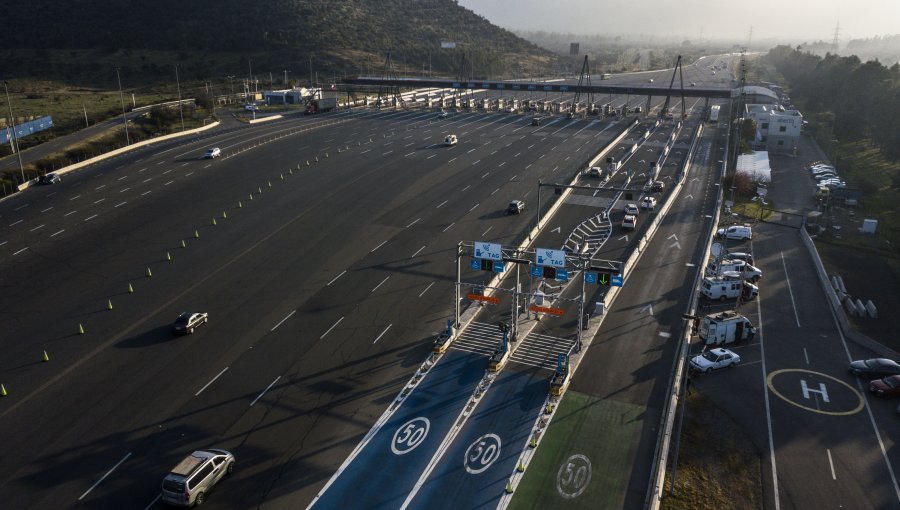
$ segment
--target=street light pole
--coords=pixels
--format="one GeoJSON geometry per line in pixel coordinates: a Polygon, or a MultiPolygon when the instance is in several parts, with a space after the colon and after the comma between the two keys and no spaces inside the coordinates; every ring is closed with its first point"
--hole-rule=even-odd
{"type": "Polygon", "coordinates": [[[128,130],[127,119],[125,111],[124,96],[122,90],[119,67],[115,67],[119,89],[120,94],[120,98],[122,109],[123,123],[125,128],[126,140],[126,145],[130,145],[130,138],[128,130]]]}
{"type": "Polygon", "coordinates": [[[178,71],[178,67],[176,63],[175,68],[176,80],[178,93],[179,107],[180,116],[182,128],[182,131],[185,131],[185,126],[184,122],[183,113],[182,98],[180,90],[180,81],[178,71]]]}
{"type": "Polygon", "coordinates": [[[8,85],[7,81],[4,81],[4,86],[10,117],[10,128],[13,132],[14,149],[17,155],[19,164],[22,182],[23,183],[25,182],[24,169],[20,150],[19,149],[17,137],[17,132],[15,128],[15,119],[12,112],[10,99],[8,89],[8,85]]]}

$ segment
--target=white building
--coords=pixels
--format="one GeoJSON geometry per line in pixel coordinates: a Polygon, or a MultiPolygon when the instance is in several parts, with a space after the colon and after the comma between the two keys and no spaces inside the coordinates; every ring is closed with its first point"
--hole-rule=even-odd
{"type": "Polygon", "coordinates": [[[803,115],[797,110],[784,110],[781,106],[764,104],[746,104],[745,109],[745,118],[750,118],[755,121],[757,129],[756,139],[750,146],[756,150],[764,150],[774,153],[796,155],[800,135],[803,122],[803,115]]]}

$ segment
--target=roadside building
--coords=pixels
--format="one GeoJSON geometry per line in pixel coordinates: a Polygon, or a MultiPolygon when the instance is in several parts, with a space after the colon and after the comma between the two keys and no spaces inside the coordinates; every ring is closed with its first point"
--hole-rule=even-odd
{"type": "Polygon", "coordinates": [[[757,133],[755,139],[750,146],[755,150],[765,150],[777,154],[796,155],[804,116],[797,110],[786,110],[780,106],[768,104],[746,104],[745,109],[745,118],[751,118],[756,122],[757,133]]]}

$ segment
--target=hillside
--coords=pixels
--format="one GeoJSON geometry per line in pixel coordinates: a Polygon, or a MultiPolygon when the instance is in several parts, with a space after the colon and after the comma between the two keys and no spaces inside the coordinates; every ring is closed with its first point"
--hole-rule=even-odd
{"type": "Polygon", "coordinates": [[[131,0],[32,0],[10,3],[4,10],[5,17],[28,30],[10,30],[0,53],[0,75],[13,78],[41,78],[84,82],[97,85],[110,83],[109,69],[117,64],[133,78],[170,80],[172,64],[178,64],[188,79],[209,79],[228,75],[246,76],[251,58],[254,74],[281,74],[288,68],[294,78],[308,77],[310,56],[315,70],[326,75],[380,72],[386,51],[391,50],[395,63],[409,72],[427,70],[430,62],[436,73],[457,74],[462,50],[466,52],[476,75],[496,77],[547,70],[552,55],[449,0],[270,0],[266,2],[248,2],[233,0],[208,0],[135,2],[131,0]],[[440,49],[441,41],[455,41],[459,49],[440,49]]]}

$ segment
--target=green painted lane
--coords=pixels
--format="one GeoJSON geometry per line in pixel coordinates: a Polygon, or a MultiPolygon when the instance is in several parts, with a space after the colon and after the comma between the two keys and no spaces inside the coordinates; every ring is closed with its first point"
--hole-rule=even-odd
{"type": "Polygon", "coordinates": [[[552,421],[511,501],[510,510],[559,508],[592,510],[622,507],[634,461],[633,457],[638,444],[646,409],[640,406],[614,400],[597,398],[570,390],[564,396],[552,421]]]}

